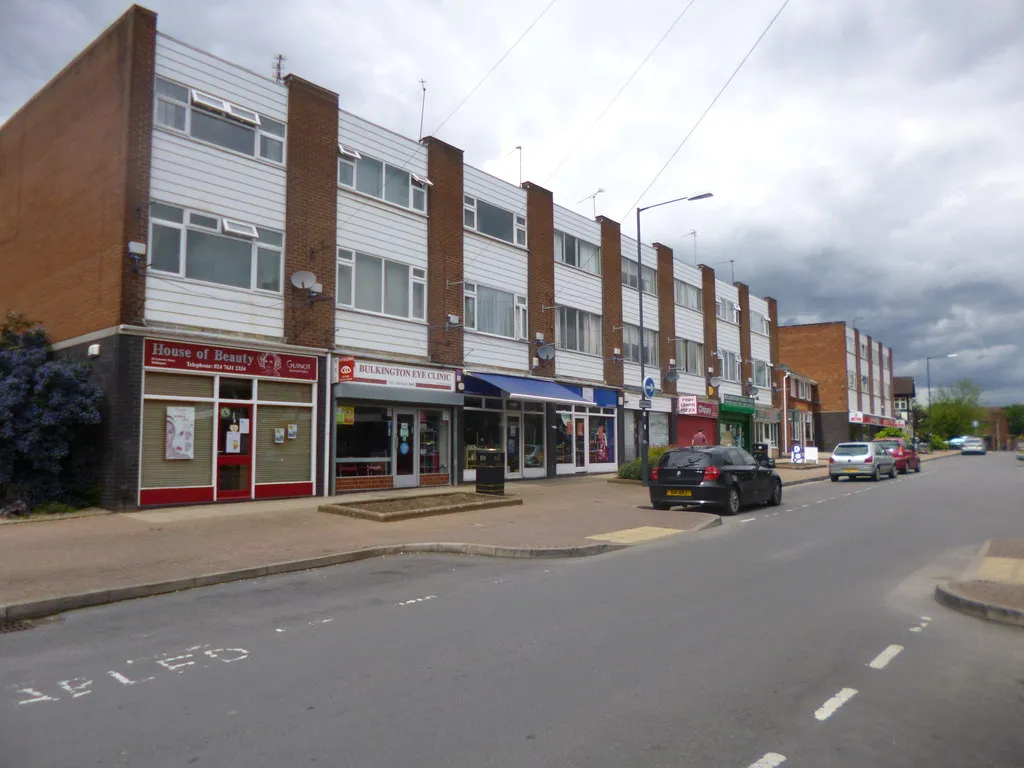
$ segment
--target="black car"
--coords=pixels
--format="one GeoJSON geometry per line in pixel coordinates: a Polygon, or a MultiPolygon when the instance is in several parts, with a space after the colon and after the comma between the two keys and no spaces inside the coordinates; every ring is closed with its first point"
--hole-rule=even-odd
{"type": "Polygon", "coordinates": [[[736,514],[745,504],[766,503],[777,507],[782,501],[782,482],[771,459],[758,460],[741,448],[721,446],[676,448],[665,452],[650,473],[649,490],[652,507],[662,510],[679,505],[689,505],[714,508],[730,515],[736,514]]]}

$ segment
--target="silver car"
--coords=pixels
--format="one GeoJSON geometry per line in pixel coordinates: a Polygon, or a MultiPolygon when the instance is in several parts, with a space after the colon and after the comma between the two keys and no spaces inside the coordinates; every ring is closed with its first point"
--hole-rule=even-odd
{"type": "Polygon", "coordinates": [[[858,477],[867,477],[877,482],[883,475],[892,478],[896,477],[897,472],[894,457],[877,444],[870,442],[850,442],[837,444],[829,460],[829,474],[831,482],[838,482],[841,477],[847,477],[852,480],[858,477]]]}
{"type": "Polygon", "coordinates": [[[972,454],[979,455],[985,455],[987,452],[987,448],[984,440],[977,437],[968,437],[963,442],[961,448],[961,454],[964,455],[972,454]]]}

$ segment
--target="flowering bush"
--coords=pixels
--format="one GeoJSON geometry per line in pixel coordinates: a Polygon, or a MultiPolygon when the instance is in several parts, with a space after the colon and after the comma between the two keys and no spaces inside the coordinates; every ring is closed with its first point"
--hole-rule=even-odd
{"type": "Polygon", "coordinates": [[[80,504],[92,484],[95,430],[100,421],[101,390],[89,382],[89,366],[55,358],[44,330],[9,311],[0,335],[0,510],[32,508],[47,501],[80,504]]]}

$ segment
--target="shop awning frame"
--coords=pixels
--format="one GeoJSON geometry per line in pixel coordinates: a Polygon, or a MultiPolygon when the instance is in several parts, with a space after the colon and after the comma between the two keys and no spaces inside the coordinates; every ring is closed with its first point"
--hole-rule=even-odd
{"type": "Polygon", "coordinates": [[[564,403],[578,405],[595,406],[593,402],[587,400],[567,387],[551,381],[487,373],[472,373],[466,372],[466,380],[477,379],[499,390],[505,398],[537,402],[564,403]]]}

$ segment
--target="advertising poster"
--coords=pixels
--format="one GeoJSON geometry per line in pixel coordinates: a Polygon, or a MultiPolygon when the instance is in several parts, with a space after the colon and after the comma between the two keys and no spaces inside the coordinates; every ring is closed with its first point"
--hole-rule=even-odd
{"type": "Polygon", "coordinates": [[[283,444],[285,440],[285,429],[280,427],[274,429],[274,444],[283,444]]]}
{"type": "Polygon", "coordinates": [[[166,411],[166,429],[165,460],[190,460],[194,458],[195,421],[195,407],[189,407],[167,406],[166,411]]]}
{"type": "Polygon", "coordinates": [[[225,433],[225,452],[229,454],[241,454],[241,433],[237,431],[229,431],[225,433]]]}
{"type": "Polygon", "coordinates": [[[298,424],[287,424],[287,438],[292,441],[298,437],[298,424]]]}

